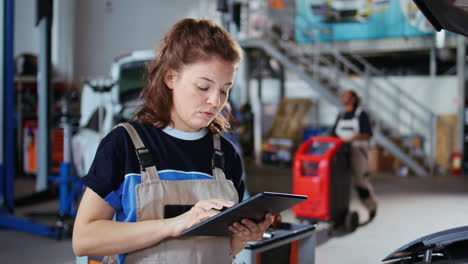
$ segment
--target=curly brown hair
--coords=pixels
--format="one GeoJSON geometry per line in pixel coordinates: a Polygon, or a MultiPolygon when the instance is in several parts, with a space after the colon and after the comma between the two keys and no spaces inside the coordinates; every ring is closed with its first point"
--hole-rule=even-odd
{"type": "MultiPolygon", "coordinates": [[[[221,58],[222,60],[236,64],[240,63],[242,56],[242,51],[239,45],[228,32],[211,21],[204,19],[183,19],[176,23],[166,34],[156,49],[155,56],[147,65],[147,82],[141,93],[140,97],[146,98],[140,110],[136,114],[133,119],[137,119],[140,123],[152,124],[159,128],[164,128],[172,123],[171,116],[171,112],[173,105],[172,90],[168,88],[164,81],[164,77],[167,72],[171,70],[179,72],[184,65],[188,65],[215,57],[221,58]]],[[[229,127],[229,123],[223,115],[226,111],[226,105],[224,108],[211,123],[208,128],[211,133],[218,134],[225,132],[229,127]]]]}

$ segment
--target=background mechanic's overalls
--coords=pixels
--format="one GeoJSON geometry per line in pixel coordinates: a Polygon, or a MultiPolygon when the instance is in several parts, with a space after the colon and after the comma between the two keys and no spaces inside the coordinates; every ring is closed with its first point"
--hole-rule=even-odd
{"type": "MultiPolygon", "coordinates": [[[[173,181],[161,180],[152,159],[146,160],[145,156],[151,158],[151,154],[145,146],[134,128],[129,123],[118,125],[125,127],[131,138],[135,147],[139,154],[140,165],[142,165],[141,178],[141,184],[136,186],[137,221],[164,218],[164,206],[169,205],[195,205],[199,200],[214,199],[224,199],[238,203],[239,198],[232,181],[226,179],[225,175],[213,158],[213,179],[173,181]]],[[[184,263],[194,263],[203,264],[210,263],[217,264],[232,263],[231,250],[231,237],[193,236],[186,237],[168,238],[151,247],[127,254],[125,263],[155,264],[184,263]]],[[[220,135],[213,135],[214,153],[221,154],[220,135]]]]}
{"type": "MultiPolygon", "coordinates": [[[[370,219],[374,218],[377,207],[377,200],[369,180],[369,175],[368,168],[369,164],[368,157],[368,153],[369,145],[368,140],[354,140],[350,142],[351,144],[352,179],[353,184],[355,187],[361,201],[370,213],[370,219]]],[[[344,140],[348,140],[357,135],[360,134],[359,117],[363,110],[359,105],[354,112],[354,116],[350,119],[343,119],[344,113],[341,113],[334,132],[339,137],[344,140]]]]}

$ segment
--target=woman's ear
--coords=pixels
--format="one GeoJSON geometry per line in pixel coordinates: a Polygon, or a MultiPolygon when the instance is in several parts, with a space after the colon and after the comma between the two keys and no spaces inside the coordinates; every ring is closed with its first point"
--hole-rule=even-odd
{"type": "Polygon", "coordinates": [[[174,83],[176,79],[176,75],[177,75],[175,71],[173,70],[169,70],[165,73],[164,77],[164,81],[167,87],[170,87],[168,88],[173,89],[174,87],[174,83]]]}

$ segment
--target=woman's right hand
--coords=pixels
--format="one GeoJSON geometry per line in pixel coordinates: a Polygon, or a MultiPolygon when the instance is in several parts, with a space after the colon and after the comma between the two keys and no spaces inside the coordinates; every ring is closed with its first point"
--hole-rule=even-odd
{"type": "Polygon", "coordinates": [[[196,203],[190,210],[185,213],[173,218],[173,222],[171,221],[173,225],[173,229],[172,236],[175,237],[180,236],[183,231],[211,217],[215,215],[220,213],[220,209],[224,207],[232,207],[234,204],[234,202],[221,199],[210,199],[208,200],[202,200],[196,203]]]}

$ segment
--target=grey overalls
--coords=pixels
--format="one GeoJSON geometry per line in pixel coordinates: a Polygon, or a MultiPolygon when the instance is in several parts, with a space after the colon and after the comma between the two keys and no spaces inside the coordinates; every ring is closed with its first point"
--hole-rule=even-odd
{"type": "MultiPolygon", "coordinates": [[[[141,183],[136,186],[137,221],[141,221],[153,219],[164,219],[164,205],[193,205],[202,200],[218,198],[232,201],[238,203],[238,194],[231,180],[227,180],[223,171],[216,164],[213,158],[213,179],[172,181],[160,179],[150,153],[133,127],[127,123],[118,125],[124,127],[130,136],[138,154],[141,167],[141,183]]],[[[201,264],[212,263],[232,263],[230,237],[217,237],[201,236],[197,237],[189,236],[190,237],[167,238],[151,247],[127,254],[125,263],[197,263],[201,264]]],[[[220,135],[213,135],[214,150],[216,154],[221,153],[220,135]]]]}
{"type": "MultiPolygon", "coordinates": [[[[369,173],[368,172],[369,163],[368,158],[368,151],[369,145],[367,140],[351,141],[352,169],[352,181],[358,193],[359,197],[362,202],[371,213],[376,211],[377,204],[377,200],[368,178],[369,173]]],[[[359,105],[355,110],[353,119],[344,119],[340,118],[336,126],[335,133],[337,136],[344,140],[349,139],[359,134],[360,130],[359,121],[359,116],[363,110],[359,105]]]]}

